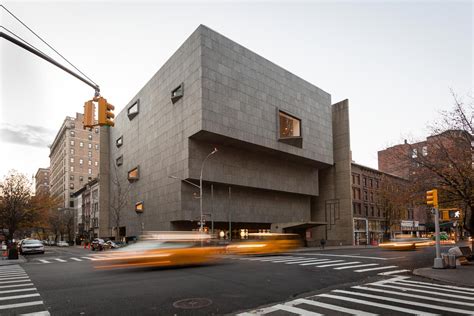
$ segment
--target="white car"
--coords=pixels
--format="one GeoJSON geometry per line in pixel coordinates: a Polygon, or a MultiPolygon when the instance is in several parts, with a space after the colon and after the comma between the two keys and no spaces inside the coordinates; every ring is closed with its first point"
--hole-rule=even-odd
{"type": "Polygon", "coordinates": [[[44,245],[39,240],[27,239],[22,241],[20,248],[20,254],[40,253],[44,255],[45,250],[44,245]]]}
{"type": "Polygon", "coordinates": [[[68,242],[64,241],[58,241],[57,246],[60,247],[67,247],[69,246],[68,242]]]}

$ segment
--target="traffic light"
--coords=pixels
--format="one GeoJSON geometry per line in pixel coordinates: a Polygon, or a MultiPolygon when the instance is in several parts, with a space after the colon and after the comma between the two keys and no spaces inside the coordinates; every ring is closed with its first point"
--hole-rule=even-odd
{"type": "Polygon", "coordinates": [[[114,110],[114,106],[108,103],[106,99],[102,97],[98,97],[98,106],[99,104],[98,113],[98,122],[100,126],[114,126],[114,122],[113,120],[115,116],[112,111],[114,110]]]}
{"type": "Polygon", "coordinates": [[[433,189],[431,190],[426,192],[426,201],[427,205],[430,205],[434,207],[434,208],[438,208],[438,194],[437,189],[433,189]]]}
{"type": "Polygon", "coordinates": [[[94,126],[94,118],[95,106],[92,100],[84,103],[83,123],[83,127],[86,128],[88,127],[91,128],[94,126]]]}
{"type": "Polygon", "coordinates": [[[450,216],[449,211],[445,210],[441,210],[443,211],[440,211],[440,220],[443,221],[448,221],[450,220],[450,216]]]}

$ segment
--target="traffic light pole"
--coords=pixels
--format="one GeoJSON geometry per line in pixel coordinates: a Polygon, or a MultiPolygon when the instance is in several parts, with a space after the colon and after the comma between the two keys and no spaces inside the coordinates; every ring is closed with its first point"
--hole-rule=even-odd
{"type": "Polygon", "coordinates": [[[436,269],[443,269],[444,267],[443,262],[441,257],[440,240],[440,236],[439,215],[439,210],[438,208],[434,208],[435,218],[435,237],[436,239],[435,243],[436,251],[436,256],[434,260],[434,263],[433,268],[436,269]]]}

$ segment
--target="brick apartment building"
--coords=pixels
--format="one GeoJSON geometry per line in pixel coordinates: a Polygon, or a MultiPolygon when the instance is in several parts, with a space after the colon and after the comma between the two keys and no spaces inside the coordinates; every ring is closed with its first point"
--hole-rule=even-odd
{"type": "Polygon", "coordinates": [[[37,196],[42,195],[49,195],[50,191],[50,168],[39,168],[36,174],[35,175],[35,193],[37,196]]]}
{"type": "Polygon", "coordinates": [[[90,130],[83,129],[82,120],[83,115],[77,112],[76,117],[66,117],[57,134],[50,148],[50,183],[51,195],[60,198],[62,202],[62,207],[66,208],[73,207],[70,202],[70,195],[83,186],[89,181],[98,176],[99,168],[100,130],[97,128],[90,130]]]}

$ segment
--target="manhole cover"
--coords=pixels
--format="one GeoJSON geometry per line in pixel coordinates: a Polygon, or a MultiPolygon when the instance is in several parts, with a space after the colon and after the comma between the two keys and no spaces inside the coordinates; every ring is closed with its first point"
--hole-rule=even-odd
{"type": "Polygon", "coordinates": [[[212,300],[205,298],[188,298],[190,299],[185,299],[174,302],[173,305],[175,308],[186,309],[196,309],[206,307],[212,304],[212,300]]]}

